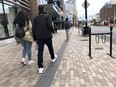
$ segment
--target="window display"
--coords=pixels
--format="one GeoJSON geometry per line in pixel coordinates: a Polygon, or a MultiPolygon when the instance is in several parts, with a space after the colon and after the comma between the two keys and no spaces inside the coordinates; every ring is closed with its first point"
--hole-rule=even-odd
{"type": "Polygon", "coordinates": [[[5,5],[4,4],[6,17],[6,22],[8,30],[9,36],[13,36],[13,22],[15,15],[13,6],[5,5]]]}
{"type": "Polygon", "coordinates": [[[3,38],[7,38],[11,36],[13,36],[13,22],[15,15],[14,11],[14,7],[12,5],[8,5],[4,4],[4,10],[3,9],[3,5],[1,2],[0,5],[0,39],[3,38]]]}
{"type": "Polygon", "coordinates": [[[2,3],[0,3],[0,38],[4,38],[5,36],[4,24],[5,26],[4,22],[5,23],[4,21],[4,17],[3,10],[2,3]]]}

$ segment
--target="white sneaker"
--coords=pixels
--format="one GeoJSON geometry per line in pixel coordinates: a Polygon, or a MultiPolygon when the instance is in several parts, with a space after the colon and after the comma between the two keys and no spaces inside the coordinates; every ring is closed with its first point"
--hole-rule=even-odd
{"type": "Polygon", "coordinates": [[[26,65],[26,61],[25,58],[22,58],[21,63],[25,65],[26,65]]]}
{"type": "Polygon", "coordinates": [[[53,59],[52,58],[52,62],[55,62],[57,58],[57,57],[56,53],[54,56],[56,57],[53,59]]]}
{"type": "Polygon", "coordinates": [[[45,68],[39,68],[39,74],[42,74],[44,69],[45,68]]]}
{"type": "Polygon", "coordinates": [[[28,65],[32,64],[34,61],[30,60],[28,63],[28,65]]]}

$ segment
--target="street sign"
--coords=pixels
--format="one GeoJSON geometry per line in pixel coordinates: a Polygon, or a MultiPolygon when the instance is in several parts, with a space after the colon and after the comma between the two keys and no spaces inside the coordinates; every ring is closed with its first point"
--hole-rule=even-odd
{"type": "MultiPolygon", "coordinates": [[[[82,7],[86,8],[85,7],[85,2],[83,2],[82,7]]],[[[91,3],[87,2],[87,8],[91,5],[89,4],[91,3]]]]}

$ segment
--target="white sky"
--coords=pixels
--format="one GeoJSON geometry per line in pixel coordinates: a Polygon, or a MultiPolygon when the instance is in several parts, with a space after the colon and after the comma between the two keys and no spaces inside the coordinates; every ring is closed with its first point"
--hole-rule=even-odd
{"type": "MultiPolygon", "coordinates": [[[[106,2],[111,1],[109,0],[88,0],[86,1],[90,3],[90,5],[87,10],[88,10],[88,19],[91,19],[93,17],[91,16],[95,16],[96,13],[100,13],[99,12],[102,7],[106,2]]],[[[83,7],[82,8],[82,3],[86,0],[77,0],[77,12],[79,19],[84,19],[85,17],[85,11],[83,7]]]]}

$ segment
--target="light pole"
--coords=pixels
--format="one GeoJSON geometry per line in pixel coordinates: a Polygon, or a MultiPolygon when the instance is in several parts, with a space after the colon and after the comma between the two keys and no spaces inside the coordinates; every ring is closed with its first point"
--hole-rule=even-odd
{"type": "Polygon", "coordinates": [[[87,0],[85,0],[85,26],[87,32],[87,0]]]}
{"type": "Polygon", "coordinates": [[[85,26],[84,35],[88,34],[88,29],[87,20],[88,22],[87,17],[87,0],[85,0],[85,26]]]}

